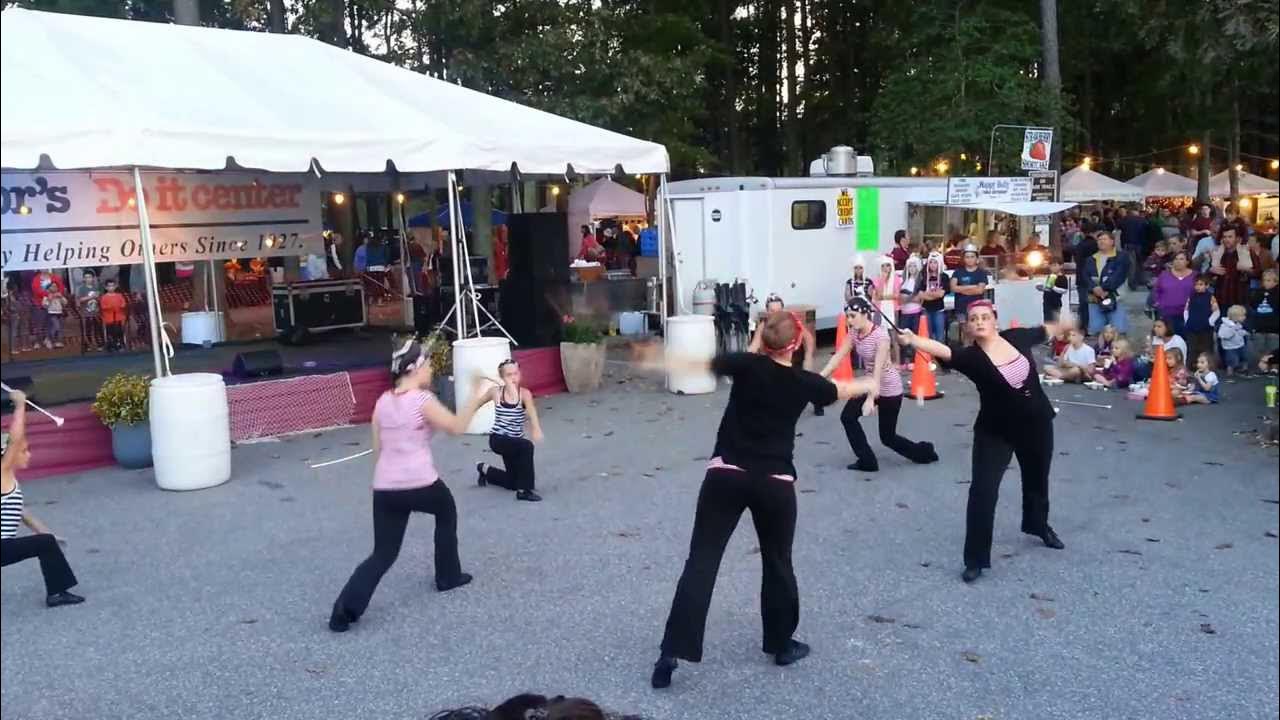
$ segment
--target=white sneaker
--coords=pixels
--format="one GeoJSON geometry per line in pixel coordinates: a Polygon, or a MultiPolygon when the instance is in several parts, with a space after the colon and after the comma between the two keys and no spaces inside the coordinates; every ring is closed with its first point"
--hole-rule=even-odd
{"type": "Polygon", "coordinates": [[[43,343],[46,349],[52,349],[53,347],[53,343],[48,339],[46,339],[43,343]]]}

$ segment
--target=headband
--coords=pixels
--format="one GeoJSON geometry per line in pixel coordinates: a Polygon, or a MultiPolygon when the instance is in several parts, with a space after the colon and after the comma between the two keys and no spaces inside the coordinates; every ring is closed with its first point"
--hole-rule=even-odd
{"type": "Polygon", "coordinates": [[[770,346],[766,344],[771,353],[782,354],[789,354],[794,352],[800,345],[803,341],[804,327],[798,313],[792,312],[787,312],[794,324],[795,330],[793,339],[785,346],[780,348],[770,346]]]}
{"type": "Polygon", "coordinates": [[[398,350],[393,353],[391,365],[391,371],[394,375],[399,376],[410,370],[415,369],[425,360],[425,356],[421,352],[420,346],[415,338],[410,338],[398,350]],[[410,362],[408,359],[415,346],[418,348],[418,355],[410,362]]]}

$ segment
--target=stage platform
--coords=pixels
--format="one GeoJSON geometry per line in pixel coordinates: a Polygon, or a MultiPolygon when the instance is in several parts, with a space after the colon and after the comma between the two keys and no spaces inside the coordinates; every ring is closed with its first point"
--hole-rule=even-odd
{"type": "MultiPolygon", "coordinates": [[[[298,347],[272,341],[229,344],[208,348],[179,348],[170,363],[173,373],[209,372],[222,374],[228,385],[233,441],[368,422],[376,398],[390,386],[389,361],[393,343],[391,331],[365,331],[328,334],[298,347]],[[231,374],[236,354],[271,349],[281,354],[285,375],[259,380],[241,380],[231,374]],[[302,416],[287,409],[307,397],[314,399],[307,406],[315,410],[317,396],[328,399],[323,408],[302,416]]],[[[33,453],[32,467],[21,474],[22,480],[85,470],[113,464],[110,433],[91,412],[90,405],[103,379],[119,371],[152,375],[152,358],[147,352],[53,360],[2,363],[5,379],[28,376],[32,379],[31,397],[67,420],[60,430],[36,412],[28,413],[28,431],[33,453]]],[[[566,391],[560,366],[559,348],[516,349],[512,356],[521,363],[525,384],[537,397],[566,391]]],[[[4,415],[2,425],[7,428],[11,417],[4,415]]]]}

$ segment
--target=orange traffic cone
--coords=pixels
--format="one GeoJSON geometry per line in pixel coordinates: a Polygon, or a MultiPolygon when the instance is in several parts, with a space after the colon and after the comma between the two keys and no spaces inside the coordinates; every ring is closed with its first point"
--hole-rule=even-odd
{"type": "MultiPolygon", "coordinates": [[[[910,384],[911,394],[919,400],[932,400],[944,397],[944,394],[937,389],[932,357],[926,353],[917,349],[914,360],[910,384]]],[[[917,335],[923,338],[929,339],[927,319],[923,315],[920,319],[917,335]]]]}
{"type": "Polygon", "coordinates": [[[1143,412],[1137,415],[1137,419],[1172,421],[1181,418],[1175,410],[1171,384],[1163,345],[1157,345],[1155,349],[1151,379],[1143,412]]]}
{"type": "MultiPolygon", "coordinates": [[[[852,381],[855,375],[852,363],[852,358],[853,352],[840,362],[832,374],[832,379],[839,381],[852,381]]],[[[845,316],[842,312],[837,319],[836,332],[836,346],[837,352],[843,345],[847,335],[847,324],[845,316]]]]}

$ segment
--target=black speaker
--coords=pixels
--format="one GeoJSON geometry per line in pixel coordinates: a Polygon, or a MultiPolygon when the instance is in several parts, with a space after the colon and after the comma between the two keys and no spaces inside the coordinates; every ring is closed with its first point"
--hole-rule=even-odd
{"type": "Polygon", "coordinates": [[[260,350],[236,354],[233,363],[233,373],[235,377],[242,379],[256,378],[282,375],[284,371],[283,361],[279,352],[275,350],[260,350]]]}
{"type": "Polygon", "coordinates": [[[423,336],[430,334],[435,328],[440,312],[440,303],[439,290],[429,289],[422,293],[413,295],[413,326],[416,333],[423,336]]]}
{"type": "Polygon", "coordinates": [[[512,214],[507,216],[508,236],[509,278],[530,278],[544,282],[565,283],[569,282],[569,241],[567,227],[567,215],[563,213],[531,213],[527,214],[512,214]]]}

